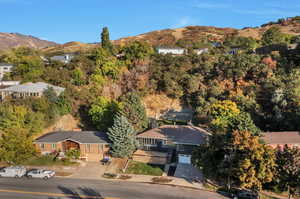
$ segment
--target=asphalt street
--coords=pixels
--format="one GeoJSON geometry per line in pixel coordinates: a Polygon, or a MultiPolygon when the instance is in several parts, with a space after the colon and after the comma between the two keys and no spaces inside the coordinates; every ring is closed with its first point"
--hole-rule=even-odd
{"type": "Polygon", "coordinates": [[[20,179],[10,178],[0,178],[0,199],[100,199],[104,198],[121,199],[223,199],[221,195],[211,192],[179,187],[175,187],[164,185],[137,183],[128,182],[92,180],[86,180],[66,178],[55,178],[47,180],[37,179],[30,179],[24,178],[20,179]]]}

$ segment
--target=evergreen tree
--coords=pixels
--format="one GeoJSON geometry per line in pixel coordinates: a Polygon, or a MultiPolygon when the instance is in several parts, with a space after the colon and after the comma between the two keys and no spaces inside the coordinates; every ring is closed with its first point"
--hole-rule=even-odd
{"type": "Polygon", "coordinates": [[[129,122],[133,125],[134,129],[138,132],[140,132],[148,127],[148,119],[146,113],[145,107],[144,107],[138,94],[134,92],[130,92],[125,95],[122,100],[122,106],[120,110],[120,114],[127,118],[129,122]]]}
{"type": "Polygon", "coordinates": [[[136,134],[133,127],[132,126],[125,117],[121,115],[117,115],[114,120],[114,124],[113,125],[108,131],[108,135],[109,139],[112,141],[112,152],[113,156],[122,158],[125,157],[130,157],[137,147],[136,134]]]}
{"type": "Polygon", "coordinates": [[[113,46],[111,42],[110,41],[109,31],[107,27],[105,27],[102,29],[101,38],[101,44],[102,48],[106,50],[111,53],[113,52],[113,46]]]}

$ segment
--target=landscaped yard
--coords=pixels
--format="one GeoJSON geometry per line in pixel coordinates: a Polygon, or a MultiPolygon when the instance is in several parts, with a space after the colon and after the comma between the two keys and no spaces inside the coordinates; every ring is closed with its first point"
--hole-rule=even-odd
{"type": "Polygon", "coordinates": [[[163,168],[162,170],[161,166],[153,165],[151,165],[144,163],[134,161],[130,161],[128,167],[126,171],[126,173],[131,174],[146,175],[161,176],[163,173],[163,168]]]}
{"type": "Polygon", "coordinates": [[[65,159],[63,160],[55,159],[53,155],[46,155],[42,156],[37,156],[30,159],[24,163],[24,165],[37,166],[66,166],[75,165],[78,163],[74,162],[69,161],[71,160],[65,159]]]}

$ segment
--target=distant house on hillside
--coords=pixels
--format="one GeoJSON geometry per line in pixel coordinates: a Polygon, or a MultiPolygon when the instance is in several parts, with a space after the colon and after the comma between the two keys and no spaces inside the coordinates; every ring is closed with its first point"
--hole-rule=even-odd
{"type": "Polygon", "coordinates": [[[201,54],[209,52],[209,49],[207,48],[202,48],[200,49],[195,49],[194,51],[197,55],[201,55],[201,54]]]}
{"type": "Polygon", "coordinates": [[[266,144],[272,147],[273,148],[280,147],[284,147],[282,146],[287,145],[290,147],[300,147],[300,132],[294,131],[288,131],[286,132],[270,132],[264,133],[262,138],[266,144]]]}
{"type": "Polygon", "coordinates": [[[66,64],[70,62],[74,57],[74,55],[72,54],[65,54],[63,55],[59,55],[51,57],[50,60],[55,61],[59,61],[66,64]]]}
{"type": "Polygon", "coordinates": [[[0,89],[0,100],[4,100],[5,98],[9,96],[13,98],[17,98],[36,97],[41,97],[45,91],[49,88],[52,88],[57,95],[59,95],[66,89],[61,87],[60,87],[49,84],[42,82],[33,83],[29,82],[31,83],[27,83],[20,85],[16,85],[12,86],[2,89],[0,89]]]}
{"type": "Polygon", "coordinates": [[[53,132],[42,136],[36,139],[34,143],[35,143],[36,149],[45,155],[48,154],[58,152],[62,153],[63,156],[66,151],[71,150],[80,150],[80,159],[92,162],[98,162],[104,158],[107,154],[109,150],[110,141],[105,133],[96,131],[59,131],[57,132],[53,132]]]}
{"type": "Polygon", "coordinates": [[[14,65],[6,63],[0,63],[0,81],[1,81],[6,73],[10,73],[11,72],[13,67],[14,67],[14,65]]]}
{"type": "Polygon", "coordinates": [[[6,87],[18,85],[20,84],[20,81],[0,81],[0,87],[6,87]]]}
{"type": "Polygon", "coordinates": [[[168,47],[170,48],[166,47],[157,47],[157,52],[160,54],[170,54],[177,55],[181,55],[185,54],[185,51],[187,51],[183,48],[174,48],[168,47]]]}
{"type": "Polygon", "coordinates": [[[182,125],[165,125],[158,128],[155,128],[144,132],[137,135],[137,138],[141,147],[140,151],[146,151],[142,153],[140,152],[137,157],[135,153],[133,159],[137,158],[141,159],[140,154],[145,154],[143,158],[149,161],[148,163],[155,163],[155,152],[159,152],[159,157],[165,157],[164,161],[160,158],[159,163],[163,162],[167,163],[168,157],[172,156],[173,151],[178,159],[178,163],[191,164],[191,154],[195,147],[196,147],[207,142],[210,134],[205,130],[199,127],[194,126],[182,125]],[[147,156],[148,154],[152,154],[152,158],[147,156]],[[148,153],[149,150],[152,153],[148,153]],[[165,153],[165,155],[162,154],[165,153]]]}

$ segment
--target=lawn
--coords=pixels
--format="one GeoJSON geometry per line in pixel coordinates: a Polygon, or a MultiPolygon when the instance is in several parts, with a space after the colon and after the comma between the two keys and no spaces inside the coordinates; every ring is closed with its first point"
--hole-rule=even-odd
{"type": "Polygon", "coordinates": [[[163,174],[163,168],[162,170],[161,166],[153,165],[148,164],[134,161],[130,161],[128,167],[126,171],[126,173],[131,174],[145,175],[160,176],[163,174]]]}
{"type": "Polygon", "coordinates": [[[54,159],[54,156],[52,155],[45,155],[43,156],[37,156],[30,159],[24,163],[24,165],[37,166],[66,166],[75,165],[78,164],[67,159],[64,160],[54,159]]]}

